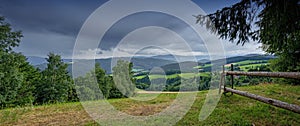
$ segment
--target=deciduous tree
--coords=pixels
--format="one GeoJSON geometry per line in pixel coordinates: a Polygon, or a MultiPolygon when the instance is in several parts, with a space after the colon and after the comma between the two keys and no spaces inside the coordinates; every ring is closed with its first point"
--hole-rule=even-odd
{"type": "Polygon", "coordinates": [[[113,67],[113,79],[115,84],[117,88],[121,93],[127,97],[130,97],[134,95],[135,93],[135,83],[134,83],[132,70],[133,64],[129,62],[121,60],[118,60],[116,65],[117,66],[113,67]]]}

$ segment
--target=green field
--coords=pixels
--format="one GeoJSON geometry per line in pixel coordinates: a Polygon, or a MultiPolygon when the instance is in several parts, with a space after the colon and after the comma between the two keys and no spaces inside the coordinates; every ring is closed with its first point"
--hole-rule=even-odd
{"type": "MultiPolygon", "coordinates": [[[[242,61],[233,63],[230,63],[233,64],[233,65],[241,67],[241,69],[246,70],[247,70],[253,66],[253,67],[263,65],[267,65],[268,60],[246,60],[242,61]]],[[[201,69],[208,68],[212,66],[211,64],[206,64],[202,66],[197,66],[193,68],[201,69]]],[[[230,68],[230,64],[227,64],[225,67],[228,69],[230,68]]]]}
{"type": "MultiPolygon", "coordinates": [[[[240,68],[240,70],[245,71],[249,71],[247,70],[251,69],[264,65],[268,65],[268,60],[247,60],[243,61],[232,63],[233,65],[241,67],[240,68]]],[[[163,77],[170,78],[174,78],[178,76],[185,78],[191,78],[197,75],[194,74],[196,73],[181,73],[181,74],[163,75],[161,75],[153,74],[149,76],[150,78],[150,79],[165,78],[163,77]]],[[[213,66],[210,64],[206,64],[203,66],[197,66],[193,68],[202,69],[207,68],[213,66]]],[[[199,72],[197,76],[209,77],[209,72],[199,72]]],[[[134,77],[136,79],[141,79],[145,77],[147,75],[142,75],[134,77]]],[[[230,64],[229,64],[225,66],[226,69],[230,69],[230,64]]]]}
{"type": "Polygon", "coordinates": [[[206,64],[202,66],[197,66],[193,68],[196,68],[201,69],[211,67],[213,65],[211,64],[206,64]]]}
{"type": "Polygon", "coordinates": [[[246,60],[244,61],[233,63],[235,65],[243,66],[243,65],[256,64],[266,63],[268,61],[266,60],[246,60]]]}
{"type": "MultiPolygon", "coordinates": [[[[210,73],[208,72],[201,72],[199,73],[183,73],[179,74],[165,75],[161,75],[155,74],[149,75],[149,78],[151,79],[166,78],[168,79],[173,78],[177,78],[175,77],[179,76],[183,78],[187,78],[186,79],[195,77],[196,76],[210,77],[209,76],[210,73]]],[[[145,77],[146,77],[146,75],[143,75],[134,77],[136,79],[141,79],[145,77]]]]}
{"type": "MultiPolygon", "coordinates": [[[[196,100],[188,112],[176,125],[250,125],[293,125],[300,125],[300,114],[294,113],[253,100],[237,95],[229,96],[231,97],[222,96],[217,106],[211,115],[206,120],[202,121],[198,121],[199,114],[207,93],[207,91],[201,91],[197,93],[196,100]]],[[[7,125],[98,125],[85,111],[79,102],[74,103],[69,103],[38,106],[8,109],[0,110],[0,125],[6,126],[7,125]]],[[[152,115],[161,111],[170,105],[177,95],[176,92],[172,94],[161,94],[156,98],[152,100],[142,102],[126,98],[122,99],[112,99],[108,100],[115,108],[128,114],[138,116],[143,116],[152,115]]],[[[237,89],[247,91],[269,97],[295,104],[300,105],[300,86],[283,85],[275,84],[263,84],[255,86],[237,87],[237,89]]],[[[139,94],[137,97],[143,96],[144,97],[150,97],[155,94],[139,94]]],[[[159,119],[157,122],[164,121],[159,119]]],[[[105,114],[109,117],[109,113],[105,114]]]]}
{"type": "Polygon", "coordinates": [[[254,69],[260,66],[269,65],[267,63],[264,63],[260,64],[253,64],[240,66],[240,68],[242,71],[246,71],[246,72],[250,69],[254,69]]]}
{"type": "MultiPolygon", "coordinates": [[[[247,71],[250,69],[255,69],[257,67],[266,65],[270,64],[268,62],[268,60],[247,60],[243,61],[233,63],[230,63],[234,65],[234,66],[238,66],[240,69],[240,70],[248,72],[247,71]]],[[[225,67],[228,71],[230,68],[230,64],[229,64],[225,65],[225,67]]]]}

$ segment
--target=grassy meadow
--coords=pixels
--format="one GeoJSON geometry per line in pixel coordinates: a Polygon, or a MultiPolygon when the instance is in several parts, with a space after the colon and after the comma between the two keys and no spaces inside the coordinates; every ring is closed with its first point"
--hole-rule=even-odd
{"type": "MultiPolygon", "coordinates": [[[[200,111],[206,97],[207,91],[199,91],[195,101],[191,108],[187,113],[176,125],[273,125],[300,125],[300,114],[298,114],[262,103],[257,101],[236,95],[230,96],[228,97],[223,95],[214,111],[205,121],[198,121],[200,111]]],[[[65,103],[48,105],[21,107],[0,110],[0,126],[15,125],[98,125],[85,111],[79,102],[73,103],[65,103]]],[[[117,109],[131,115],[142,116],[152,115],[160,112],[170,105],[177,95],[177,93],[165,93],[159,95],[157,98],[146,101],[138,101],[127,98],[119,99],[108,99],[109,103],[113,105],[117,109]]],[[[237,87],[237,89],[284,101],[295,104],[300,105],[300,86],[283,85],[275,84],[262,84],[254,86],[237,87]]],[[[144,97],[151,97],[158,94],[145,93],[137,95],[144,97]]]]}

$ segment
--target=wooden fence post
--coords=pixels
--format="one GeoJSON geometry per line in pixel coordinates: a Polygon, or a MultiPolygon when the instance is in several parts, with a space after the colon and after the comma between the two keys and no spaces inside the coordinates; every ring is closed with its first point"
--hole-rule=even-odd
{"type": "MultiPolygon", "coordinates": [[[[233,90],[234,80],[234,75],[231,75],[231,87],[233,90]]],[[[234,71],[234,66],[235,65],[231,64],[231,71],[234,71]]]]}
{"type": "MultiPolygon", "coordinates": [[[[225,71],[225,67],[223,64],[223,71],[222,71],[219,85],[219,94],[221,94],[222,87],[225,86],[225,76],[226,78],[225,71]]],[[[224,87],[224,89],[225,89],[225,88],[224,87]]],[[[225,90],[224,91],[225,93],[225,90]]]]}

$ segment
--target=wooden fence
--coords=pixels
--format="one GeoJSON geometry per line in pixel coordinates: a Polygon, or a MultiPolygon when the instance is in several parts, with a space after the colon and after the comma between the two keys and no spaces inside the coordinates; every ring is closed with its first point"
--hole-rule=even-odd
{"type": "Polygon", "coordinates": [[[278,107],[300,114],[300,106],[292,104],[291,104],[281,101],[269,98],[268,98],[254,94],[248,93],[250,92],[241,91],[233,89],[234,79],[234,75],[254,76],[272,77],[281,78],[285,78],[300,79],[300,72],[241,72],[233,71],[233,65],[231,65],[231,71],[225,72],[225,68],[223,66],[223,72],[221,78],[221,80],[219,89],[219,93],[220,93],[222,88],[224,91],[224,93],[231,92],[232,94],[236,94],[250,98],[256,100],[272,105],[278,107]],[[225,84],[225,77],[228,75],[232,76],[231,77],[231,88],[227,88],[225,84]]]}

